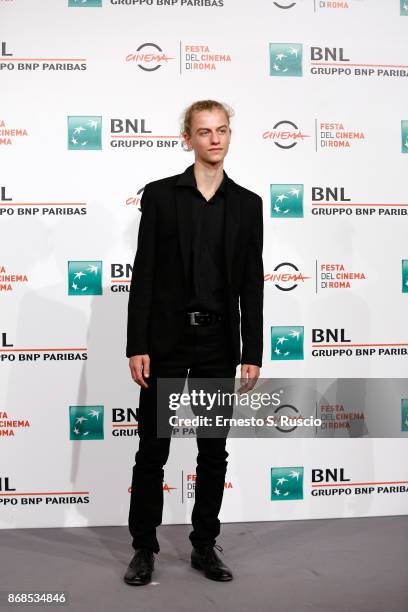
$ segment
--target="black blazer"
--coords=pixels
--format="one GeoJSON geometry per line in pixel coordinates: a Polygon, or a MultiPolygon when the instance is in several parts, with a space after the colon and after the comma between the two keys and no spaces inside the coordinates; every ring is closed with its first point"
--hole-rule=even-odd
{"type": "MultiPolygon", "coordinates": [[[[148,353],[153,358],[163,358],[171,352],[179,337],[186,318],[184,312],[188,297],[188,285],[191,243],[191,213],[190,190],[175,187],[178,174],[146,184],[141,200],[142,214],[139,229],[137,250],[134,262],[129,294],[126,357],[148,353]]],[[[263,240],[263,210],[261,197],[236,183],[226,175],[225,221],[225,244],[224,254],[226,266],[227,322],[235,364],[244,363],[262,366],[263,340],[263,311],[264,277],[262,256],[263,240]],[[240,343],[240,323],[242,339],[242,353],[240,343]]]]}

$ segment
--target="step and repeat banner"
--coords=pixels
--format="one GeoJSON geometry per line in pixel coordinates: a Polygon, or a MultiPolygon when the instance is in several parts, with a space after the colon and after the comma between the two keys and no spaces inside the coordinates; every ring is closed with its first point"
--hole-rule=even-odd
{"type": "MultiPolygon", "coordinates": [[[[230,439],[222,521],[282,520],[408,514],[408,329],[407,316],[408,294],[408,0],[253,0],[0,0],[0,528],[127,525],[132,468],[137,447],[138,386],[131,379],[125,354],[127,302],[140,218],[140,201],[145,183],[182,172],[195,158],[181,146],[180,121],[183,110],[195,100],[212,98],[233,107],[231,147],[224,164],[229,177],[263,197],[265,291],[263,376],[272,383],[286,415],[314,416],[321,423],[307,429],[300,423],[274,429],[272,435],[230,439]]],[[[194,500],[196,440],[175,438],[165,473],[164,523],[189,523],[194,500]]]]}

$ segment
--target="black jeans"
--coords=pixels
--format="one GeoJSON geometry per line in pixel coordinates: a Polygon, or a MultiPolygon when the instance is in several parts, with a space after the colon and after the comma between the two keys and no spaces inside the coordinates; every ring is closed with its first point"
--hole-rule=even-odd
{"type": "MultiPolygon", "coordinates": [[[[147,380],[149,385],[148,389],[141,387],[140,394],[138,427],[139,441],[139,448],[136,453],[133,473],[129,517],[129,529],[133,539],[132,544],[134,548],[145,547],[158,554],[160,549],[156,534],[156,527],[162,523],[164,466],[168,458],[171,438],[158,438],[156,408],[157,393],[156,382],[158,377],[177,378],[186,379],[187,375],[192,378],[229,378],[231,383],[228,390],[233,391],[236,368],[230,349],[224,321],[220,321],[208,326],[186,326],[181,339],[170,357],[162,361],[151,360],[150,376],[147,380]]],[[[220,534],[220,522],[218,518],[223,496],[228,453],[226,449],[226,437],[201,437],[197,434],[197,445],[198,449],[195,490],[195,500],[192,516],[192,531],[189,536],[192,545],[198,548],[206,544],[215,544],[215,538],[220,534]]]]}

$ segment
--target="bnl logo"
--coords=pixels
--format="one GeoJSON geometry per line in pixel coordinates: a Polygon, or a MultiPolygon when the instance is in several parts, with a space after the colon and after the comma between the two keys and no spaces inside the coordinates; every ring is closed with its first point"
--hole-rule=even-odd
{"type": "Polygon", "coordinates": [[[404,432],[408,432],[408,399],[402,399],[401,402],[401,431],[404,432]]]}
{"type": "Polygon", "coordinates": [[[408,151],[408,120],[402,120],[401,123],[401,152],[407,155],[408,151]]]}
{"type": "Polygon", "coordinates": [[[102,7],[102,0],[68,0],[68,7],[102,7]]]}
{"type": "Polygon", "coordinates": [[[104,407],[100,405],[95,406],[70,406],[69,409],[70,435],[70,440],[100,440],[104,438],[104,407]]]}
{"type": "Polygon", "coordinates": [[[303,345],[304,339],[304,326],[271,326],[271,360],[304,360],[304,355],[303,345]]]}
{"type": "Polygon", "coordinates": [[[271,501],[281,500],[303,500],[303,477],[304,467],[271,467],[271,501]]]}
{"type": "Polygon", "coordinates": [[[304,188],[303,184],[270,184],[270,211],[271,217],[278,218],[303,218],[303,204],[304,188]]]}
{"type": "Polygon", "coordinates": [[[404,293],[408,293],[408,260],[402,260],[402,292],[404,293]]]}
{"type": "Polygon", "coordinates": [[[68,150],[102,150],[102,116],[68,116],[68,150]]]}
{"type": "Polygon", "coordinates": [[[403,16],[408,16],[408,0],[400,0],[400,15],[403,16]]]}
{"type": "Polygon", "coordinates": [[[89,295],[102,295],[102,261],[68,261],[68,295],[72,296],[89,295]]]}
{"type": "Polygon", "coordinates": [[[302,76],[302,44],[294,43],[269,43],[270,76],[294,76],[298,77],[302,76]]]}

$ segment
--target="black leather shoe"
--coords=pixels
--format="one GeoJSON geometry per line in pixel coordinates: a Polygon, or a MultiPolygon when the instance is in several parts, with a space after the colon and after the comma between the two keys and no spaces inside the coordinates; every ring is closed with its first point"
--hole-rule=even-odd
{"type": "Polygon", "coordinates": [[[215,548],[223,553],[223,548],[215,543],[214,547],[212,545],[208,545],[201,549],[193,548],[191,555],[191,565],[194,569],[203,570],[206,577],[213,580],[220,581],[229,581],[233,579],[233,576],[231,571],[218,556],[213,548],[215,548]]]}
{"type": "Polygon", "coordinates": [[[140,548],[136,550],[136,551],[132,559],[124,576],[124,580],[127,584],[137,586],[148,584],[151,581],[152,573],[154,569],[154,556],[152,551],[148,549],[140,548]]]}

